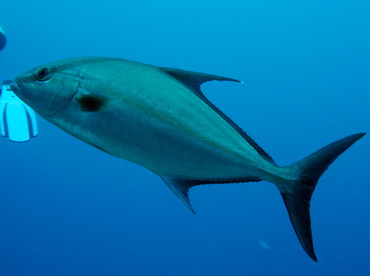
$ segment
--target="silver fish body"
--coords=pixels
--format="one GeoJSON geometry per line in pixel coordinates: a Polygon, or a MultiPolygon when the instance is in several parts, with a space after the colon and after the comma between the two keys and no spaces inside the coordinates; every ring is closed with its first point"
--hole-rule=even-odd
{"type": "Polygon", "coordinates": [[[260,147],[241,129],[207,99],[200,90],[201,83],[213,80],[239,82],[234,79],[170,68],[162,68],[127,60],[108,58],[94,58],[73,58],[54,62],[37,67],[18,76],[12,88],[19,97],[47,120],[79,139],[115,156],[134,162],[158,174],[186,206],[193,211],[188,196],[188,191],[191,187],[202,184],[243,182],[264,180],[276,184],[282,195],[292,224],[303,247],[313,260],[317,261],[313,248],[309,209],[310,200],[318,179],[330,164],[343,152],[364,135],[362,133],[349,136],[329,145],[291,166],[281,167],[277,166],[270,156],[260,147]]]}

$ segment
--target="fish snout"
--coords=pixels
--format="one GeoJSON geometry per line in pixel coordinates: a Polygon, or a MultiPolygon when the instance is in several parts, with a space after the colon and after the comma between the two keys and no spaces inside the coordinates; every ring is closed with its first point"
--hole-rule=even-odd
{"type": "Polygon", "coordinates": [[[21,86],[19,82],[19,80],[15,79],[14,78],[14,82],[10,84],[10,89],[17,95],[22,92],[21,86]]]}

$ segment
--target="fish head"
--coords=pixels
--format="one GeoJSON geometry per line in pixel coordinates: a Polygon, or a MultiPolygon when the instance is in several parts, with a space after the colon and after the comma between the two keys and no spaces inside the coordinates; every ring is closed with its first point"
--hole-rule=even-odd
{"type": "Polygon", "coordinates": [[[83,70],[79,67],[78,63],[73,62],[73,60],[63,60],[61,61],[53,62],[39,66],[18,75],[14,80],[16,82],[11,85],[12,91],[24,102],[32,108],[43,117],[51,117],[59,112],[59,110],[68,103],[71,98],[75,95],[78,89],[83,70]]]}

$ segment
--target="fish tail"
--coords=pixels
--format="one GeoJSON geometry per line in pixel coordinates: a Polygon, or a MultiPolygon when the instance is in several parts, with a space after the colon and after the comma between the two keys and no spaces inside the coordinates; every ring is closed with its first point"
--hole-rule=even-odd
{"type": "Polygon", "coordinates": [[[289,170],[294,180],[285,181],[285,183],[277,184],[282,196],[289,215],[290,220],[297,236],[305,252],[315,261],[317,261],[314,251],[312,236],[310,214],[310,201],[318,181],[321,176],[331,164],[338,157],[353,144],[366,134],[364,133],[360,133],[349,136],[330,144],[299,161],[291,165],[284,168],[289,170]]]}

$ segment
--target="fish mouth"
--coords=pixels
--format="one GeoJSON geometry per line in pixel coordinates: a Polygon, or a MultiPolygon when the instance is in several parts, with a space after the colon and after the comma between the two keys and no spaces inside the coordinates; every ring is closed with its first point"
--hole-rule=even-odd
{"type": "Polygon", "coordinates": [[[21,85],[19,81],[20,80],[14,79],[14,82],[10,84],[10,89],[17,95],[18,95],[23,92],[22,91],[21,85]]]}

